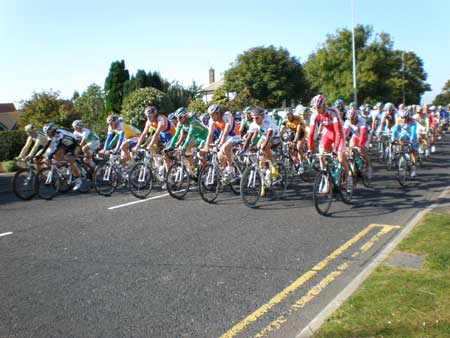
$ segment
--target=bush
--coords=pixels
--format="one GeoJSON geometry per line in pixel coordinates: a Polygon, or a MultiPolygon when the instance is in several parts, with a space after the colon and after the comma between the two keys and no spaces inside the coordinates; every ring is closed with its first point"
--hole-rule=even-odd
{"type": "Polygon", "coordinates": [[[20,152],[26,141],[27,137],[25,131],[2,131],[0,134],[0,161],[10,160],[17,156],[20,152]]]}
{"type": "Polygon", "coordinates": [[[1,167],[3,172],[7,173],[14,172],[16,169],[16,162],[12,160],[8,160],[10,161],[4,161],[0,163],[0,167],[1,167]]]}

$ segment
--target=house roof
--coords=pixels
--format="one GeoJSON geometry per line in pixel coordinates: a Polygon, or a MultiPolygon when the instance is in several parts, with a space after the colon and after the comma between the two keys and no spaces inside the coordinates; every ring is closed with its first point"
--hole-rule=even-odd
{"type": "Polygon", "coordinates": [[[223,78],[219,80],[210,84],[206,87],[203,90],[204,93],[211,93],[215,91],[217,89],[223,86],[224,84],[224,80],[223,78]]]}
{"type": "Polygon", "coordinates": [[[19,117],[19,111],[18,113],[14,105],[15,104],[10,103],[2,104],[0,102],[0,123],[4,126],[9,130],[13,129],[16,127],[17,121],[19,117]]]}

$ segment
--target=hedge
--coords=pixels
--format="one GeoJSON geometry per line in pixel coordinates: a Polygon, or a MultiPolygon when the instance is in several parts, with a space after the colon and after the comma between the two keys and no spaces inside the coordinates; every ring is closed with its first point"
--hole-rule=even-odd
{"type": "Polygon", "coordinates": [[[0,131],[0,161],[12,160],[14,157],[18,156],[20,152],[26,141],[27,137],[26,133],[23,131],[0,131]]]}

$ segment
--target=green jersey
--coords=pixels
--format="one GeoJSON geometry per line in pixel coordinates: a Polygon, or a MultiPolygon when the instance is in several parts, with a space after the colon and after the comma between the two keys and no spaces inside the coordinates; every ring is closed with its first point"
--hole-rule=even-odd
{"type": "Polygon", "coordinates": [[[194,140],[197,147],[201,141],[205,141],[207,137],[208,133],[208,128],[201,123],[201,122],[194,118],[188,116],[187,120],[187,124],[183,124],[180,122],[178,122],[174,136],[173,136],[169,145],[169,148],[173,148],[178,140],[180,134],[182,129],[187,135],[185,141],[183,144],[182,148],[185,149],[187,148],[190,142],[194,140]]]}

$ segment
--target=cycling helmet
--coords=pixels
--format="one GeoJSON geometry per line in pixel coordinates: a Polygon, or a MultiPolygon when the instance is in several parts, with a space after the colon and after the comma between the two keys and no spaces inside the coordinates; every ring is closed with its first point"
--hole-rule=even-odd
{"type": "Polygon", "coordinates": [[[349,109],[351,110],[352,109],[357,109],[356,104],[353,102],[352,101],[349,105],[349,109]]]}
{"type": "Polygon", "coordinates": [[[168,115],[168,120],[171,121],[175,120],[176,118],[175,114],[173,113],[172,113],[168,115]]]}
{"type": "Polygon", "coordinates": [[[408,110],[406,109],[404,109],[400,111],[399,114],[400,118],[408,118],[409,116],[410,115],[408,110]]]}
{"type": "Polygon", "coordinates": [[[238,111],[238,112],[235,113],[235,119],[240,120],[242,119],[242,113],[238,111]]]}
{"type": "Polygon", "coordinates": [[[192,111],[188,113],[188,116],[193,118],[197,118],[198,113],[196,112],[198,111],[192,111]]]}
{"type": "Polygon", "coordinates": [[[253,108],[251,112],[251,115],[254,116],[264,116],[265,114],[265,110],[261,108],[253,108]]]}
{"type": "Polygon", "coordinates": [[[431,111],[435,111],[436,107],[433,105],[429,107],[430,112],[431,111]]]}
{"type": "Polygon", "coordinates": [[[44,134],[45,133],[47,133],[56,129],[56,128],[54,124],[55,123],[50,122],[46,124],[43,127],[44,134]]]}
{"type": "Polygon", "coordinates": [[[295,109],[295,114],[299,115],[303,115],[306,110],[306,106],[305,108],[304,106],[300,104],[296,106],[295,109]]]}
{"type": "Polygon", "coordinates": [[[205,124],[208,123],[210,118],[209,114],[204,114],[200,117],[201,121],[205,124]]]}
{"type": "Polygon", "coordinates": [[[72,126],[75,130],[75,128],[79,128],[83,127],[83,123],[82,120],[75,120],[74,122],[73,120],[72,126]]]}
{"type": "Polygon", "coordinates": [[[230,115],[234,117],[236,114],[236,112],[232,111],[227,111],[226,110],[225,115],[230,115]]]}
{"type": "Polygon", "coordinates": [[[153,106],[149,106],[145,108],[144,112],[145,116],[149,116],[154,115],[158,113],[157,108],[153,106]]]}
{"type": "Polygon", "coordinates": [[[278,116],[278,111],[277,109],[273,109],[269,114],[269,116],[273,117],[278,116]]]}
{"type": "Polygon", "coordinates": [[[285,114],[286,116],[289,115],[293,115],[293,110],[290,108],[286,108],[285,110],[285,114]]]}
{"type": "Polygon", "coordinates": [[[248,106],[249,107],[246,107],[243,111],[244,114],[251,113],[252,113],[252,107],[248,106]]]}
{"type": "Polygon", "coordinates": [[[443,108],[443,106],[441,105],[440,106],[439,104],[438,109],[440,112],[443,108]]]}
{"type": "Polygon", "coordinates": [[[119,120],[119,117],[117,115],[113,114],[111,116],[110,114],[107,118],[107,123],[110,124],[116,122],[120,121],[119,120]]]}
{"type": "Polygon", "coordinates": [[[338,98],[335,102],[335,107],[339,110],[344,110],[345,106],[344,108],[344,104],[343,100],[339,99],[338,98]]]}
{"type": "Polygon", "coordinates": [[[209,106],[208,110],[208,114],[211,115],[216,112],[221,112],[221,108],[220,106],[216,104],[213,104],[209,106]]]}
{"type": "Polygon", "coordinates": [[[386,103],[384,107],[386,111],[388,110],[392,110],[394,109],[394,105],[393,104],[389,102],[390,103],[386,103]]]}
{"type": "Polygon", "coordinates": [[[326,103],[326,98],[322,95],[319,94],[314,97],[313,98],[311,101],[311,107],[314,109],[316,109],[320,107],[324,107],[326,103]]]}
{"type": "Polygon", "coordinates": [[[29,124],[25,126],[24,130],[27,132],[33,132],[35,130],[33,125],[31,124],[29,124]]]}
{"type": "Polygon", "coordinates": [[[185,117],[188,115],[188,111],[187,110],[185,107],[181,107],[177,109],[175,113],[176,118],[180,118],[185,117]]]}
{"type": "Polygon", "coordinates": [[[378,102],[374,107],[374,109],[383,109],[383,103],[382,102],[378,102]]]}
{"type": "Polygon", "coordinates": [[[350,120],[350,119],[354,118],[357,114],[357,110],[356,107],[352,107],[354,108],[349,109],[346,114],[346,118],[350,120]]]}

